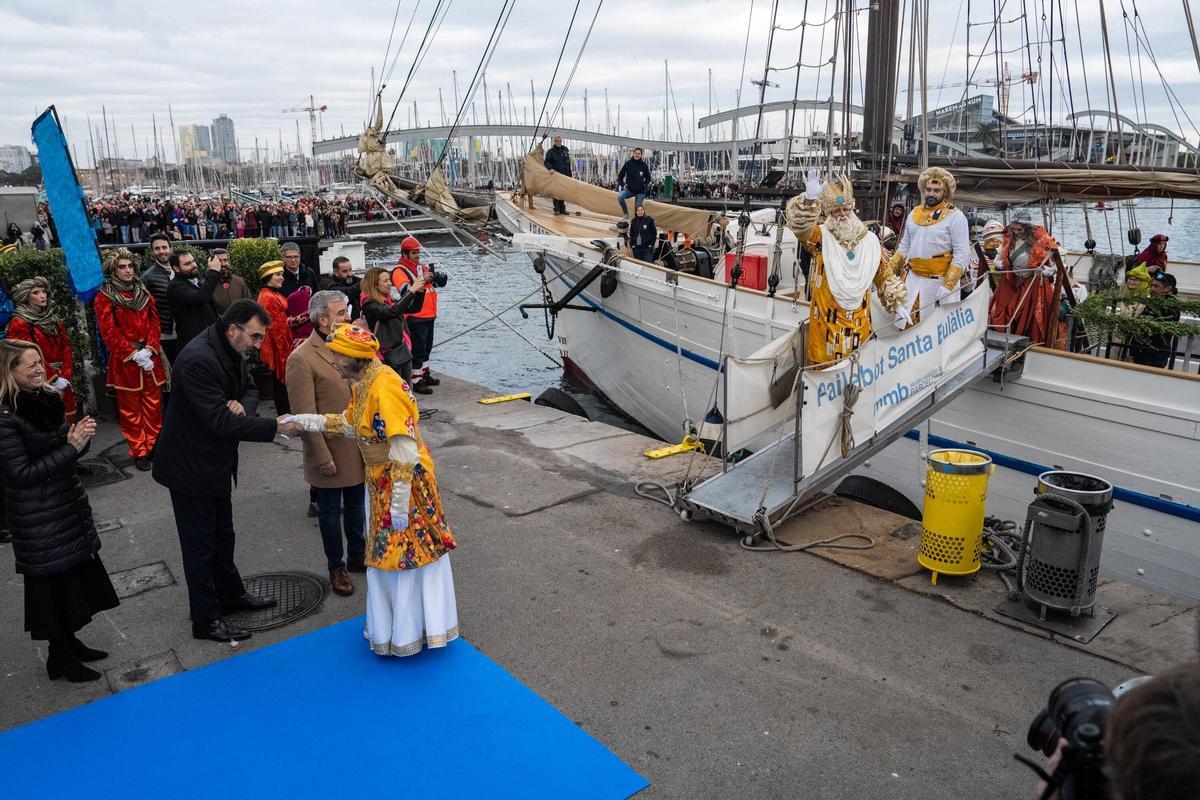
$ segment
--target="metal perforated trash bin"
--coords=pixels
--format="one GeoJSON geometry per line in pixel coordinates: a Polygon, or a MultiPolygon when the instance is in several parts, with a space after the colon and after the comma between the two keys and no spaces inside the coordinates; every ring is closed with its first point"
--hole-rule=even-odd
{"type": "Polygon", "coordinates": [[[928,453],[924,504],[918,562],[931,572],[931,583],[936,584],[939,574],[958,575],[972,574],[980,569],[988,480],[994,468],[990,457],[982,453],[961,449],[942,449],[928,453]]]}
{"type": "Polygon", "coordinates": [[[1107,516],[1112,507],[1113,487],[1108,481],[1091,475],[1062,471],[1052,471],[1040,474],[1035,499],[1029,506],[1025,545],[1019,570],[1020,588],[1027,604],[1038,609],[1043,617],[1047,608],[1077,614],[1094,607],[1107,516]]]}

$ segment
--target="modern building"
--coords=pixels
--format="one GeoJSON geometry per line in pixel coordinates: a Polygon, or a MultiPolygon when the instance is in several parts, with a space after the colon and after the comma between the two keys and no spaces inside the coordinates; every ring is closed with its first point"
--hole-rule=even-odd
{"type": "Polygon", "coordinates": [[[33,156],[28,148],[20,145],[2,145],[0,149],[0,170],[15,173],[20,173],[32,166],[34,162],[33,156]]]}
{"type": "Polygon", "coordinates": [[[222,114],[213,120],[211,128],[212,136],[212,142],[211,155],[216,159],[227,164],[238,164],[238,156],[234,122],[226,114],[222,114]]]}
{"type": "Polygon", "coordinates": [[[209,126],[203,125],[190,124],[179,126],[179,139],[180,157],[184,162],[201,161],[210,158],[212,153],[212,146],[209,126]]]}

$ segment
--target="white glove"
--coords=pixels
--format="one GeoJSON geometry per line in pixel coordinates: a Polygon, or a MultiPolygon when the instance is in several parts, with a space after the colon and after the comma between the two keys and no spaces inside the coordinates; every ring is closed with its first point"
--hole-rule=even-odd
{"type": "Polygon", "coordinates": [[[807,171],[805,179],[805,197],[809,200],[816,200],[820,198],[823,188],[823,184],[820,178],[819,170],[812,168],[807,171]]]}
{"type": "Polygon", "coordinates": [[[392,501],[389,508],[391,516],[393,530],[400,531],[406,530],[409,524],[408,518],[409,504],[411,493],[411,483],[398,481],[393,484],[392,501]]]}
{"type": "Polygon", "coordinates": [[[948,288],[943,285],[939,285],[937,291],[935,302],[939,302],[949,296],[949,295],[956,290],[948,288]]]}
{"type": "Polygon", "coordinates": [[[304,431],[309,432],[323,432],[326,424],[326,417],[322,414],[292,414],[282,418],[279,422],[283,424],[293,422],[299,424],[304,431]]]}
{"type": "Polygon", "coordinates": [[[146,350],[138,350],[133,353],[130,360],[131,360],[139,366],[145,367],[145,366],[150,360],[146,350]]]}
{"type": "Polygon", "coordinates": [[[905,329],[913,324],[912,318],[908,310],[902,306],[896,309],[894,315],[894,321],[897,329],[905,329]]]}
{"type": "Polygon", "coordinates": [[[1052,262],[1048,262],[1041,267],[1041,272],[1044,277],[1053,278],[1056,273],[1056,266],[1052,262]]]}
{"type": "Polygon", "coordinates": [[[66,379],[60,376],[53,380],[50,385],[53,390],[60,393],[72,385],[66,379]]]}

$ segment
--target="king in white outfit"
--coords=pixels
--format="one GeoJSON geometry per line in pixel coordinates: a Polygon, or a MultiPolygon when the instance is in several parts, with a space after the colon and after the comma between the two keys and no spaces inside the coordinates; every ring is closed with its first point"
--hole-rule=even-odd
{"type": "Polygon", "coordinates": [[[948,171],[939,167],[930,167],[919,175],[918,186],[924,202],[911,212],[892,260],[896,270],[906,267],[905,278],[910,314],[914,321],[919,321],[920,310],[942,301],[956,302],[960,299],[961,279],[971,260],[969,224],[965,215],[950,203],[956,189],[956,181],[948,171]]]}

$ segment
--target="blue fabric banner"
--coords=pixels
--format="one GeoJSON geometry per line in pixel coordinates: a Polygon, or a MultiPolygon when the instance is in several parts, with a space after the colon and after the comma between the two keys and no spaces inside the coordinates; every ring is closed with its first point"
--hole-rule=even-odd
{"type": "Polygon", "coordinates": [[[79,300],[87,302],[95,295],[103,281],[101,261],[94,231],[90,225],[83,197],[83,191],[78,181],[66,141],[54,107],[52,106],[36,119],[32,126],[32,137],[37,148],[47,199],[54,222],[59,244],[63,250],[72,291],[79,300]]]}

